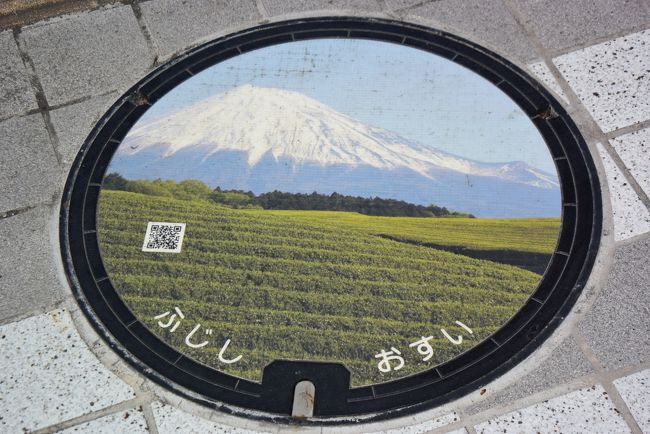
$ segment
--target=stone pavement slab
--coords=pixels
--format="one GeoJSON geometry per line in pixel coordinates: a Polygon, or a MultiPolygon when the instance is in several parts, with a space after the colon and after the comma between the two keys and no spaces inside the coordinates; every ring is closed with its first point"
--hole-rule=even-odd
{"type": "Polygon", "coordinates": [[[553,59],[553,61],[599,126],[606,132],[627,126],[650,118],[650,72],[648,66],[650,55],[650,30],[645,30],[560,56],[553,59]]]}
{"type": "Polygon", "coordinates": [[[458,421],[460,417],[455,413],[451,413],[438,417],[436,417],[426,421],[411,425],[399,427],[399,428],[386,429],[378,431],[373,431],[369,434],[423,434],[431,432],[431,431],[458,421]]]}
{"type": "Polygon", "coordinates": [[[644,239],[631,244],[618,247],[615,254],[615,262],[607,283],[595,303],[578,326],[599,361],[608,369],[612,369],[635,365],[650,361],[650,323],[649,319],[650,293],[647,286],[650,281],[650,262],[647,255],[650,250],[650,239],[644,239]]]}
{"type": "Polygon", "coordinates": [[[629,182],[603,147],[599,143],[598,148],[605,168],[611,201],[614,224],[615,236],[616,240],[623,240],[650,231],[650,212],[647,208],[641,201],[636,193],[629,184],[629,182]]]}
{"type": "Polygon", "coordinates": [[[219,424],[203,419],[180,410],[175,407],[158,402],[153,402],[152,407],[159,434],[174,434],[178,433],[189,434],[202,434],[207,432],[217,434],[262,434],[264,433],[241,428],[237,428],[227,425],[219,424]]]}
{"type": "Polygon", "coordinates": [[[67,16],[24,28],[19,36],[25,50],[31,58],[49,104],[53,106],[91,95],[98,95],[115,89],[126,90],[143,76],[152,66],[154,54],[150,52],[132,9],[128,6],[120,6],[67,16]]]}
{"type": "Polygon", "coordinates": [[[611,142],[617,153],[621,158],[632,175],[648,196],[650,196],[650,128],[623,135],[611,140],[611,142]]]}
{"type": "Polygon", "coordinates": [[[29,110],[38,108],[33,89],[32,88],[13,36],[12,31],[6,31],[0,33],[0,64],[0,110],[0,118],[4,118],[21,114],[29,110]]]}
{"type": "Polygon", "coordinates": [[[52,145],[41,114],[35,114],[27,116],[16,117],[0,122],[0,178],[0,212],[7,211],[41,203],[51,203],[58,194],[62,180],[58,166],[57,158],[52,145]]]}
{"type": "Polygon", "coordinates": [[[52,212],[49,207],[41,206],[34,209],[9,217],[0,220],[0,284],[0,318],[5,319],[31,313],[51,306],[68,296],[67,289],[61,287],[56,271],[56,264],[50,237],[51,231],[50,227],[52,212]]]}
{"type": "Polygon", "coordinates": [[[604,434],[631,432],[625,421],[606,397],[606,391],[598,384],[597,386],[577,391],[516,411],[501,416],[476,426],[477,433],[481,434],[510,432],[523,433],[549,433],[554,432],[604,434]]]}
{"type": "Polygon", "coordinates": [[[183,0],[154,0],[141,3],[140,7],[145,21],[160,55],[165,58],[188,47],[209,39],[211,35],[228,33],[227,29],[234,31],[247,24],[251,26],[261,19],[254,0],[239,0],[234,2],[225,0],[194,0],[190,2],[183,0]]]}
{"type": "Polygon", "coordinates": [[[141,409],[138,408],[120,412],[81,424],[58,432],[62,434],[118,434],[122,433],[127,434],[145,434],[149,433],[146,422],[141,409]]]}
{"type": "Polygon", "coordinates": [[[650,17],[647,12],[647,7],[642,0],[609,0],[605,1],[583,0],[522,0],[516,2],[517,7],[523,12],[542,45],[549,50],[559,50],[580,45],[629,29],[633,29],[650,21],[650,17]]]}
{"type": "Polygon", "coordinates": [[[58,138],[59,146],[58,150],[62,158],[62,164],[66,169],[71,166],[80,148],[94,126],[110,107],[121,96],[117,93],[109,93],[111,94],[94,97],[76,104],[69,105],[50,111],[50,117],[58,138]]]}
{"type": "Polygon", "coordinates": [[[524,30],[515,20],[510,12],[501,1],[461,0],[440,0],[409,9],[405,16],[415,15],[432,22],[432,26],[463,36],[509,57],[516,61],[527,63],[537,57],[535,48],[525,35],[524,30]]]}
{"type": "Polygon", "coordinates": [[[593,372],[591,365],[579,348],[573,337],[568,337],[534,370],[503,390],[494,391],[487,387],[482,395],[477,391],[474,397],[478,397],[476,402],[464,410],[464,414],[475,414],[503,404],[513,402],[536,393],[553,388],[571,380],[584,376],[593,372]]]}
{"type": "Polygon", "coordinates": [[[649,369],[615,380],[614,384],[628,407],[634,418],[643,432],[650,432],[650,369],[649,369]]]}
{"type": "Polygon", "coordinates": [[[64,310],[57,310],[0,327],[0,414],[0,431],[12,433],[46,427],[133,398],[133,390],[102,365],[90,351],[77,332],[68,312],[64,310]]]}
{"type": "Polygon", "coordinates": [[[341,11],[367,12],[376,12],[382,9],[380,2],[376,0],[262,0],[266,9],[271,16],[285,14],[309,11],[327,11],[329,10],[338,12],[341,11]]]}
{"type": "Polygon", "coordinates": [[[559,97],[560,102],[563,102],[564,104],[568,104],[568,100],[564,92],[552,74],[546,63],[542,62],[538,62],[528,65],[528,68],[538,80],[559,97]]]}

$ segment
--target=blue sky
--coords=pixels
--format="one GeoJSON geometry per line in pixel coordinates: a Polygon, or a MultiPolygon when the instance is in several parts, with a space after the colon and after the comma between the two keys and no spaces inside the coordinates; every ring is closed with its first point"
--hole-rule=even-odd
{"type": "Polygon", "coordinates": [[[415,49],[383,42],[348,39],[321,39],[282,44],[244,54],[209,68],[180,85],[153,106],[142,119],[160,115],[243,84],[281,88],[301,92],[367,124],[393,131],[409,139],[471,159],[488,162],[523,161],[551,173],[555,173],[553,161],[539,133],[521,110],[500,90],[476,74],[443,58],[415,49]]]}

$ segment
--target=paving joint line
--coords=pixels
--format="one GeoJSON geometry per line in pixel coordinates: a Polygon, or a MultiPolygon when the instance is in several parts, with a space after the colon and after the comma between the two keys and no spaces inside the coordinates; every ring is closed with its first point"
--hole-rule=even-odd
{"type": "Polygon", "coordinates": [[[574,330],[572,334],[580,349],[592,366],[595,371],[596,376],[600,379],[600,383],[607,393],[616,410],[623,418],[631,430],[633,434],[644,434],[624,400],[616,388],[611,377],[607,375],[606,369],[595,354],[593,350],[589,345],[585,338],[579,330],[574,330]]]}
{"type": "Polygon", "coordinates": [[[73,99],[62,103],[51,105],[43,109],[39,108],[33,109],[3,117],[0,117],[0,123],[11,119],[24,117],[40,113],[44,110],[51,113],[53,111],[73,105],[88,101],[94,98],[102,97],[110,95],[110,94],[119,92],[116,88],[108,91],[97,94],[88,95],[73,99]]]}
{"type": "Polygon", "coordinates": [[[608,140],[604,136],[599,141],[609,156],[621,172],[628,182],[629,186],[631,187],[638,197],[638,198],[646,208],[650,211],[650,198],[636,180],[634,176],[628,168],[625,163],[608,140]]]}
{"type": "Polygon", "coordinates": [[[37,205],[29,205],[31,206],[27,206],[10,210],[2,212],[0,212],[0,220],[1,220],[15,216],[29,211],[35,208],[36,208],[37,205]]]}
{"type": "Polygon", "coordinates": [[[33,61],[27,52],[26,48],[22,46],[20,35],[22,30],[13,28],[12,32],[15,43],[22,61],[27,71],[28,78],[35,95],[38,107],[43,119],[57,163],[60,165],[64,159],[59,151],[59,140],[57,135],[49,113],[49,104],[42,85],[36,71],[33,61]]]}
{"type": "Polygon", "coordinates": [[[151,402],[147,402],[141,405],[141,406],[146,423],[149,434],[159,434],[159,433],[155,419],[155,414],[154,416],[152,405],[151,407],[151,402]]]}
{"type": "Polygon", "coordinates": [[[63,293],[61,299],[53,303],[45,304],[36,307],[26,312],[21,313],[3,318],[0,319],[0,326],[11,324],[17,322],[36,316],[48,313],[49,312],[60,309],[68,309],[68,303],[70,299],[74,299],[72,293],[63,293]]]}
{"type": "Polygon", "coordinates": [[[142,34],[145,40],[146,45],[150,52],[154,55],[154,59],[152,63],[151,68],[153,68],[159,65],[159,57],[160,59],[159,51],[154,41],[151,33],[146,23],[142,10],[138,1],[137,0],[133,0],[128,2],[135,17],[142,34]]]}
{"type": "Polygon", "coordinates": [[[259,14],[260,14],[263,19],[267,19],[271,16],[270,15],[263,0],[254,0],[257,9],[259,14]]]}
{"type": "MultiPolygon", "coordinates": [[[[570,53],[576,51],[616,39],[623,37],[630,34],[639,32],[650,29],[650,20],[639,24],[623,29],[605,36],[594,38],[586,42],[559,49],[551,49],[545,50],[552,58],[559,57],[570,53]]],[[[650,17],[650,12],[647,13],[650,17]]]]}
{"type": "Polygon", "coordinates": [[[628,134],[642,130],[650,127],[650,119],[648,120],[642,121],[623,127],[605,133],[606,137],[610,140],[628,134]]]}
{"type": "Polygon", "coordinates": [[[91,412],[54,424],[28,432],[31,434],[51,434],[69,428],[122,412],[134,409],[143,411],[142,406],[148,402],[145,397],[137,397],[91,412]]]}
{"type": "Polygon", "coordinates": [[[579,128],[585,136],[585,140],[598,141],[608,153],[628,182],[629,185],[646,208],[650,210],[650,199],[610,144],[606,135],[591,115],[577,95],[552,60],[552,57],[542,44],[533,29],[529,28],[526,23],[526,16],[517,7],[513,0],[504,0],[507,9],[509,9],[515,20],[522,26],[530,41],[541,56],[544,62],[558,84],[565,94],[574,110],[570,115],[575,116],[576,120],[581,121],[582,128],[579,128]]]}
{"type": "Polygon", "coordinates": [[[622,240],[616,242],[616,246],[625,246],[637,243],[638,242],[643,241],[647,239],[650,239],[650,231],[648,231],[626,239],[622,240]]]}

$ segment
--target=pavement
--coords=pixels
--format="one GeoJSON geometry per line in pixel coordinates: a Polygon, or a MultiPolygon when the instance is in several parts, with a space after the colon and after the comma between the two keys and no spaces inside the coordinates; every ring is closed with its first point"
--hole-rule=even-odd
{"type": "Polygon", "coordinates": [[[0,9],[0,217],[0,432],[153,433],[353,432],[420,433],[562,432],[567,433],[650,433],[650,149],[650,0],[430,0],[230,0],[136,0],[121,2],[94,1],[61,3],[56,1],[4,2],[0,9]],[[604,227],[596,267],[576,306],[552,337],[531,356],[502,377],[456,401],[422,413],[388,421],[333,427],[291,428],[228,415],[187,401],[147,380],[116,355],[95,332],[77,306],[63,271],[59,249],[58,215],[63,186],[74,157],[92,127],[117,98],[152,69],[197,44],[265,22],[322,15],[373,16],[423,24],[460,35],[493,50],[528,71],[561,100],[583,133],[598,167],[604,202],[604,227]]]}

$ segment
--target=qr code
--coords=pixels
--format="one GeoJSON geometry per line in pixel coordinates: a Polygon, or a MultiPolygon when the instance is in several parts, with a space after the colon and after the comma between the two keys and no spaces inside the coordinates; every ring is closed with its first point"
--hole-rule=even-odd
{"type": "Polygon", "coordinates": [[[143,252],[157,252],[180,253],[185,231],[185,223],[149,222],[147,228],[142,249],[143,252]]]}

